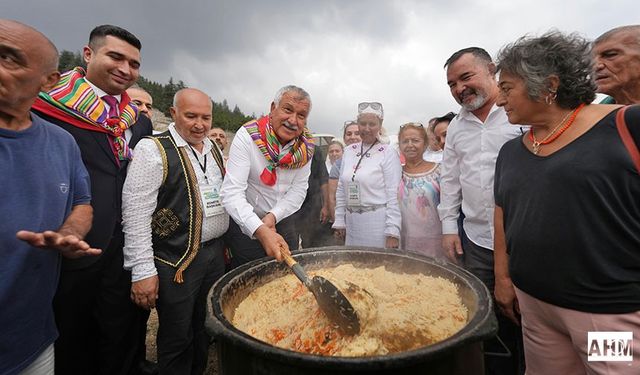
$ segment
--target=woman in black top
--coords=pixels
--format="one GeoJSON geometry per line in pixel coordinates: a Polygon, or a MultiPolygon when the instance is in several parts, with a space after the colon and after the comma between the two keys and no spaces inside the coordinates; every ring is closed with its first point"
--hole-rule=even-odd
{"type": "MultiPolygon", "coordinates": [[[[495,297],[503,313],[517,322],[522,321],[527,374],[640,373],[640,361],[624,362],[588,362],[603,353],[602,341],[588,341],[588,331],[617,331],[632,332],[635,348],[640,347],[640,177],[617,131],[615,118],[620,106],[590,104],[595,98],[589,43],[578,36],[552,32],[538,38],[524,37],[502,49],[498,58],[500,97],[497,104],[503,106],[512,124],[531,124],[531,131],[505,144],[498,155],[495,177],[495,297]]],[[[626,121],[636,143],[640,143],[640,107],[627,108],[626,121]]],[[[629,354],[631,341],[624,339],[615,351],[609,349],[609,355],[622,356],[629,354]]]]}

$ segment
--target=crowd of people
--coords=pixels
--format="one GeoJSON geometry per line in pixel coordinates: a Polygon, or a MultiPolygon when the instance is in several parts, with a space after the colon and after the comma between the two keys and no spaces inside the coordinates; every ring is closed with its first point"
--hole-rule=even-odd
{"type": "Polygon", "coordinates": [[[213,110],[209,94],[195,88],[181,89],[174,97],[168,130],[155,135],[150,120],[154,99],[135,83],[139,73],[141,43],[136,36],[118,26],[104,25],[93,28],[82,54],[87,67],[58,73],[58,50],[44,34],[19,22],[0,19],[0,166],[7,198],[0,205],[7,218],[0,227],[4,263],[0,266],[0,374],[203,374],[211,340],[204,328],[207,291],[228,270],[267,256],[282,261],[283,255],[302,248],[336,245],[401,249],[460,265],[480,279],[494,296],[499,328],[495,338],[484,343],[486,374],[639,374],[640,361],[589,362],[588,331],[633,331],[633,346],[640,347],[640,111],[640,56],[640,24],[609,30],[594,41],[556,31],[524,37],[501,48],[495,61],[483,48],[471,47],[454,52],[445,62],[446,82],[460,109],[422,123],[412,122],[400,125],[397,150],[385,138],[383,103],[363,100],[354,110],[355,120],[344,122],[342,138],[331,142],[325,155],[315,146],[307,122],[312,106],[311,95],[301,87],[288,84],[276,92],[267,115],[240,126],[229,146],[225,129],[212,128],[213,110]],[[158,310],[157,364],[146,361],[144,348],[150,309],[158,310]],[[607,95],[604,104],[594,104],[597,92],[607,95]]]}

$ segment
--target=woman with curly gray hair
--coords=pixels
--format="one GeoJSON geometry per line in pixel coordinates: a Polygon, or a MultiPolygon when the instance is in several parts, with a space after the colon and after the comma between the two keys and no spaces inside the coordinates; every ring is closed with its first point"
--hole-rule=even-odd
{"type": "MultiPolygon", "coordinates": [[[[551,32],[539,37],[524,37],[501,49],[498,58],[500,96],[496,104],[503,106],[511,123],[532,125],[530,132],[505,144],[498,155],[495,177],[495,298],[501,310],[516,322],[522,321],[527,374],[640,374],[640,361],[626,362],[588,361],[591,357],[602,353],[602,342],[588,341],[587,331],[635,332],[635,338],[621,341],[621,348],[640,347],[640,205],[640,174],[632,158],[632,147],[626,148],[617,126],[616,116],[626,120],[632,144],[640,144],[640,108],[590,104],[595,97],[589,42],[576,35],[551,32]]],[[[629,353],[625,348],[617,354],[629,353]]]]}

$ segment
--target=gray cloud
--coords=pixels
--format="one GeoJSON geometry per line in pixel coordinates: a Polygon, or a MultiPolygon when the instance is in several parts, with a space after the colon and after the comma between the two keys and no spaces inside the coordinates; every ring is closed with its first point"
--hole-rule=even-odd
{"type": "Polygon", "coordinates": [[[343,121],[355,117],[357,102],[364,100],[379,100],[385,105],[385,126],[394,134],[401,122],[421,121],[459,108],[446,88],[443,63],[454,51],[472,45],[484,47],[494,55],[501,46],[527,33],[538,34],[555,27],[563,31],[577,31],[591,38],[615,26],[637,22],[635,1],[625,0],[614,3],[576,1],[498,2],[452,0],[443,2],[399,0],[395,1],[334,0],[214,1],[199,0],[179,2],[113,0],[109,2],[23,0],[2,4],[2,17],[15,19],[33,26],[49,36],[60,49],[78,51],[87,41],[89,31],[98,24],[112,23],[130,30],[142,40],[142,75],[164,83],[171,77],[207,91],[217,102],[226,98],[231,105],[237,104],[244,112],[260,114],[267,111],[273,95],[279,87],[291,83],[302,86],[312,94],[314,105],[309,124],[313,130],[338,134],[343,121]]]}

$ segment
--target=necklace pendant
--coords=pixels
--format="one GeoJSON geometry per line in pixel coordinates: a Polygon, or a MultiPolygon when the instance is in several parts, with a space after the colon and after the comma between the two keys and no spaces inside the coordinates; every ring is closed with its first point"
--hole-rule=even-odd
{"type": "Polygon", "coordinates": [[[540,143],[536,142],[533,142],[532,145],[532,150],[535,155],[537,155],[540,149],[540,143]]]}

